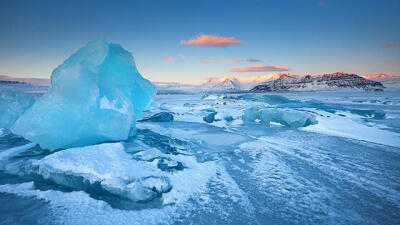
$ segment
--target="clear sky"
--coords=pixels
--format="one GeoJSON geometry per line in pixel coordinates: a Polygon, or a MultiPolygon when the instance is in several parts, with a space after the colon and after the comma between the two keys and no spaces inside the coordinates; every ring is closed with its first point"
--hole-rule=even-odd
{"type": "Polygon", "coordinates": [[[103,39],[120,44],[134,55],[138,69],[147,78],[153,81],[175,81],[187,83],[200,83],[207,77],[223,77],[230,76],[239,77],[263,75],[274,71],[298,74],[319,74],[340,71],[362,74],[386,73],[393,75],[400,74],[400,0],[333,0],[229,1],[166,1],[99,1],[79,0],[63,1],[1,0],[0,5],[0,74],[18,77],[49,77],[52,70],[70,55],[90,40],[103,39]]]}

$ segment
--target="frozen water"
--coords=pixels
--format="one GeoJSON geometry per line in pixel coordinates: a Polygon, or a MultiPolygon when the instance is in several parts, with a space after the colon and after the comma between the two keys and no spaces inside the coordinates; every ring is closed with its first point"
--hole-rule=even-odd
{"type": "Polygon", "coordinates": [[[285,103],[262,102],[263,95],[253,94],[246,98],[240,98],[236,95],[214,95],[205,99],[200,95],[157,95],[153,100],[158,107],[142,113],[142,118],[148,118],[160,112],[173,112],[174,121],[165,123],[145,121],[136,124],[136,135],[125,141],[115,142],[51,152],[6,131],[0,138],[0,221],[13,224],[240,224],[397,224],[400,219],[400,198],[399,189],[400,167],[400,130],[397,122],[400,118],[400,93],[380,92],[279,93],[285,103]],[[212,124],[202,120],[211,113],[216,113],[212,124]]]}
{"type": "Polygon", "coordinates": [[[32,105],[34,101],[32,97],[29,95],[21,92],[7,91],[3,91],[5,90],[1,91],[0,92],[0,128],[2,128],[9,129],[24,111],[32,105]]]}
{"type": "Polygon", "coordinates": [[[156,87],[149,81],[143,78],[137,70],[133,57],[129,52],[123,49],[120,45],[109,43],[105,41],[95,41],[89,43],[71,56],[53,71],[51,78],[51,86],[47,93],[35,102],[15,123],[11,129],[14,133],[20,135],[29,140],[37,143],[44,148],[53,149],[83,146],[106,141],[124,140],[134,133],[135,127],[135,121],[150,102],[156,93],[156,87]]]}

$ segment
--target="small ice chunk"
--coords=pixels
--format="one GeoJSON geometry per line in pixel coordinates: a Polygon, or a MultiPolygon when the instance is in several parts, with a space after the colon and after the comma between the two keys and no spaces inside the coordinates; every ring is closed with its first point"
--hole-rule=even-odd
{"type": "Polygon", "coordinates": [[[184,168],[183,164],[180,162],[172,159],[166,158],[163,157],[163,158],[158,159],[157,166],[157,167],[163,171],[172,172],[170,171],[179,170],[183,170],[184,168]]]}
{"type": "Polygon", "coordinates": [[[235,119],[231,116],[225,116],[224,119],[225,121],[230,122],[234,120],[235,119]]]}
{"type": "Polygon", "coordinates": [[[164,177],[153,177],[149,176],[138,180],[134,180],[129,182],[123,181],[120,179],[112,179],[106,180],[101,182],[103,188],[113,194],[135,201],[140,202],[144,202],[149,201],[153,199],[170,190],[172,186],[169,183],[168,178],[164,177]]]}
{"type": "Polygon", "coordinates": [[[107,141],[124,140],[135,133],[135,120],[148,105],[157,92],[156,88],[152,83],[141,76],[136,67],[133,56],[119,45],[101,41],[93,41],[77,51],[53,71],[51,78],[51,86],[47,93],[35,102],[15,123],[11,128],[12,132],[38,144],[43,148],[53,149],[76,147],[94,144],[107,141]]]}
{"type": "Polygon", "coordinates": [[[147,118],[140,120],[140,122],[143,121],[160,122],[172,122],[174,119],[174,115],[173,117],[172,113],[166,112],[159,112],[161,113],[157,113],[147,118]]]}
{"type": "Polygon", "coordinates": [[[218,112],[213,112],[208,115],[203,117],[203,120],[208,123],[212,123],[212,122],[216,121],[215,118],[215,117],[217,113],[218,112]]]}
{"type": "Polygon", "coordinates": [[[2,128],[9,129],[24,111],[32,105],[34,101],[32,97],[29,95],[21,92],[5,91],[0,91],[0,128],[2,128]]]}
{"type": "Polygon", "coordinates": [[[185,103],[182,105],[185,107],[190,107],[188,108],[192,107],[195,107],[196,105],[197,104],[185,103]]]}

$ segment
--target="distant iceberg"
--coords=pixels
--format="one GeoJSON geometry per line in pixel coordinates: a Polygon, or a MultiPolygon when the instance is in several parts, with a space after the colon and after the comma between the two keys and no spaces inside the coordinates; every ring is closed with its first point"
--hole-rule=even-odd
{"type": "Polygon", "coordinates": [[[111,141],[124,140],[135,133],[135,120],[150,103],[157,91],[156,86],[141,76],[136,67],[133,56],[119,45],[101,41],[93,41],[77,51],[53,71],[51,78],[51,86],[47,93],[42,97],[19,118],[11,128],[12,133],[20,135],[33,142],[40,144],[42,148],[54,149],[76,147],[111,141]]]}
{"type": "Polygon", "coordinates": [[[318,123],[315,116],[309,113],[295,110],[284,110],[272,108],[263,108],[259,106],[253,106],[246,109],[243,114],[242,118],[245,123],[252,123],[258,121],[267,125],[270,125],[271,122],[280,124],[286,127],[295,128],[305,127],[311,125],[318,123]]]}

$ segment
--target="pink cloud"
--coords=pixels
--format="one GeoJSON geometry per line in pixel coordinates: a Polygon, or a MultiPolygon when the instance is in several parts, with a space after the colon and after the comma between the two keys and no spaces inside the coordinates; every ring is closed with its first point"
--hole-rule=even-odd
{"type": "Polygon", "coordinates": [[[163,58],[164,61],[169,62],[174,62],[175,60],[172,56],[168,56],[168,57],[163,58]]]}
{"type": "Polygon", "coordinates": [[[250,62],[261,62],[261,60],[255,59],[227,59],[226,62],[234,63],[239,62],[245,62],[243,61],[250,62]]]}
{"type": "Polygon", "coordinates": [[[236,63],[237,62],[242,62],[245,60],[243,59],[227,59],[226,62],[236,63]]]}
{"type": "Polygon", "coordinates": [[[214,63],[218,63],[218,61],[208,60],[201,60],[197,63],[202,64],[207,64],[214,63]]]}
{"type": "Polygon", "coordinates": [[[292,69],[286,66],[276,65],[268,65],[256,64],[250,67],[244,67],[232,69],[231,72],[260,72],[277,71],[289,71],[292,69]]]}
{"type": "Polygon", "coordinates": [[[245,43],[232,37],[221,37],[209,35],[201,34],[201,35],[196,38],[197,39],[192,39],[187,41],[183,40],[180,43],[183,45],[194,45],[207,46],[222,47],[226,47],[229,45],[238,45],[245,44],[245,43]]]}
{"type": "Polygon", "coordinates": [[[399,44],[388,42],[390,43],[387,43],[381,46],[383,48],[398,47],[399,47],[399,44]]]}

